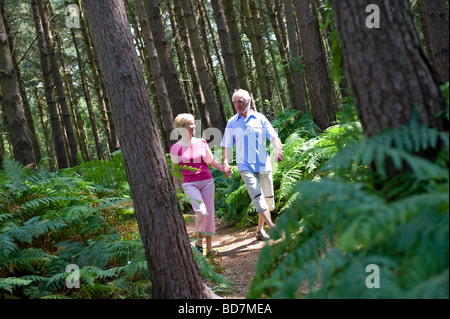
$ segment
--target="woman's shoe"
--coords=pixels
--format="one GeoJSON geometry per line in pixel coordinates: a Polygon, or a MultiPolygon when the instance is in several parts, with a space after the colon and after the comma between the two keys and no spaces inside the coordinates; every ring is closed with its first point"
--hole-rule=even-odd
{"type": "Polygon", "coordinates": [[[214,256],[218,254],[218,251],[214,250],[212,250],[206,254],[208,255],[206,256],[214,256]]]}
{"type": "Polygon", "coordinates": [[[200,253],[203,253],[203,249],[202,246],[200,246],[196,244],[195,247],[200,253]]]}

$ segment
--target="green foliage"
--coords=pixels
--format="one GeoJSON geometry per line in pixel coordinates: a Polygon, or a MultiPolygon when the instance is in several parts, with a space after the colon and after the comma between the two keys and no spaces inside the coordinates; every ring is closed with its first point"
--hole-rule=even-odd
{"type": "Polygon", "coordinates": [[[426,127],[416,127],[413,122],[410,126],[384,132],[378,136],[348,145],[321,166],[314,177],[297,183],[294,188],[295,202],[278,218],[276,230],[271,233],[274,240],[263,248],[258,261],[257,271],[248,296],[252,298],[268,297],[275,298],[449,298],[449,204],[448,135],[426,127]],[[389,158],[397,169],[405,164],[411,169],[392,181],[387,179],[383,164],[389,158]],[[373,263],[380,268],[380,287],[369,289],[365,282],[370,273],[365,268],[373,263]],[[439,144],[445,148],[434,162],[418,156],[417,152],[439,144]],[[373,187],[375,178],[386,186],[382,190],[373,187]],[[372,163],[376,163],[378,175],[369,169],[372,163]]]}
{"type": "MultiPolygon", "coordinates": [[[[0,298],[46,298],[50,299],[73,298],[149,298],[151,289],[148,266],[144,248],[138,232],[128,185],[121,155],[119,151],[111,162],[105,161],[83,162],[79,166],[56,173],[48,172],[42,164],[34,172],[18,163],[7,160],[3,161],[4,170],[0,171],[0,298]],[[70,264],[78,265],[80,277],[80,289],[67,289],[65,281],[68,276],[66,268],[70,264]]],[[[215,273],[213,268],[197,258],[203,275],[222,287],[227,287],[227,279],[215,273]]]]}

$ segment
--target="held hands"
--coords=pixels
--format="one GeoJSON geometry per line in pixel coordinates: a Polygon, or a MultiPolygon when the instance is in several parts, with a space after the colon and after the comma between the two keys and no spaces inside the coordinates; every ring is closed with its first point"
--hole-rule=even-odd
{"type": "Polygon", "coordinates": [[[226,178],[230,178],[230,175],[233,171],[232,167],[230,165],[226,164],[224,164],[223,167],[223,173],[226,178]]]}

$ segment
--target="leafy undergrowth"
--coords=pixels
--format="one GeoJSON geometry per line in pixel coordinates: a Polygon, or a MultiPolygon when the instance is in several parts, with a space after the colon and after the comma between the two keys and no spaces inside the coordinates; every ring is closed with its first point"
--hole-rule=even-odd
{"type": "MultiPolygon", "coordinates": [[[[56,173],[48,172],[42,164],[35,172],[23,167],[18,162],[4,161],[4,169],[0,174],[0,298],[151,298],[151,283],[143,245],[139,235],[132,202],[120,153],[110,162],[90,162],[56,173]]],[[[195,257],[203,276],[222,289],[226,289],[228,284],[225,278],[214,271],[214,266],[199,255],[195,257]]]]}

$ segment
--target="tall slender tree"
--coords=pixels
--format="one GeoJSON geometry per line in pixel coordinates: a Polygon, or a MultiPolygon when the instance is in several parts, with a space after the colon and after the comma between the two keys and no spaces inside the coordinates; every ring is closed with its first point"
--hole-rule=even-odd
{"type": "MultiPolygon", "coordinates": [[[[6,114],[7,125],[12,146],[14,159],[24,165],[28,165],[34,162],[31,140],[29,136],[21,97],[17,81],[16,70],[12,60],[8,35],[6,31],[3,15],[0,15],[0,101],[6,114]]],[[[0,6],[3,7],[4,3],[1,1],[0,6]]]]}
{"type": "Polygon", "coordinates": [[[171,107],[174,114],[186,113],[188,110],[186,99],[183,93],[174,62],[164,26],[162,20],[159,4],[157,0],[146,0],[144,3],[146,8],[146,12],[149,20],[151,31],[153,36],[154,44],[156,48],[162,71],[166,84],[167,89],[169,93],[169,98],[171,107]]]}
{"type": "Polygon", "coordinates": [[[40,55],[40,61],[43,77],[46,100],[49,112],[50,121],[55,148],[58,167],[60,169],[68,168],[68,163],[65,148],[59,116],[56,104],[53,88],[53,82],[51,76],[51,71],[48,59],[47,47],[43,28],[41,18],[38,7],[37,0],[31,0],[31,4],[37,36],[40,55]]]}
{"type": "Polygon", "coordinates": [[[12,62],[16,70],[16,75],[19,89],[22,100],[26,121],[31,142],[35,161],[37,163],[39,163],[42,157],[39,143],[30,105],[29,100],[26,93],[25,84],[22,74],[19,61],[17,59],[16,49],[14,45],[14,40],[12,37],[7,15],[4,5],[4,0],[1,0],[1,5],[0,7],[3,18],[7,36],[11,39],[8,41],[10,48],[12,62]]]}
{"type": "Polygon", "coordinates": [[[328,67],[324,49],[315,7],[313,0],[295,0],[296,16],[298,21],[299,29],[300,41],[304,58],[306,71],[306,79],[311,106],[311,113],[316,124],[323,130],[334,124],[336,120],[336,116],[333,104],[332,91],[331,83],[328,71],[328,67]]]}
{"type": "MultiPolygon", "coordinates": [[[[164,129],[165,139],[167,143],[167,147],[170,147],[175,141],[170,139],[171,134],[175,127],[174,118],[172,110],[167,87],[163,75],[156,47],[153,38],[144,4],[143,0],[136,0],[136,8],[138,13],[147,55],[155,87],[164,129]]],[[[166,148],[166,152],[170,151],[166,148]]]]}
{"type": "Polygon", "coordinates": [[[224,12],[226,17],[226,21],[228,25],[231,45],[238,75],[239,79],[240,88],[251,91],[249,82],[248,77],[248,72],[244,56],[244,51],[241,40],[241,34],[235,12],[232,0],[222,0],[221,2],[223,6],[224,12]]]}
{"type": "MultiPolygon", "coordinates": [[[[113,118],[107,97],[105,93],[102,76],[99,68],[97,58],[92,46],[90,31],[86,23],[84,15],[84,10],[82,9],[81,0],[76,0],[77,5],[80,7],[80,28],[84,44],[84,48],[86,52],[88,65],[93,77],[93,82],[98,102],[97,104],[101,119],[103,131],[106,137],[109,148],[109,154],[112,154],[116,150],[120,149],[118,133],[116,131],[113,118]]],[[[97,145],[96,146],[99,160],[105,156],[98,153],[102,151],[97,145]]],[[[93,120],[90,114],[90,120],[92,123],[93,120]]]]}
{"type": "Polygon", "coordinates": [[[98,54],[99,62],[118,129],[125,167],[135,208],[135,212],[148,263],[152,285],[152,298],[207,298],[215,296],[203,282],[195,262],[171,177],[150,104],[142,70],[134,47],[133,40],[123,0],[83,0],[83,5],[91,29],[94,46],[98,54]]]}
{"type": "Polygon", "coordinates": [[[193,54],[189,37],[182,11],[181,4],[180,2],[175,2],[174,7],[174,14],[177,21],[177,30],[179,30],[180,37],[182,44],[184,56],[186,56],[186,61],[188,72],[190,75],[190,79],[192,83],[192,87],[197,105],[198,113],[201,119],[202,124],[204,128],[212,127],[211,121],[208,110],[207,111],[205,98],[198,74],[198,68],[197,70],[195,59],[193,54]]]}
{"type": "Polygon", "coordinates": [[[225,67],[225,71],[229,85],[229,92],[230,98],[235,89],[237,89],[240,87],[238,75],[234,59],[229,36],[229,30],[226,22],[226,18],[220,1],[211,1],[211,3],[219,37],[222,55],[224,60],[225,67]]]}
{"type": "MultiPolygon", "coordinates": [[[[252,50],[251,50],[253,58],[255,65],[256,73],[258,81],[258,87],[261,95],[261,99],[258,104],[258,109],[264,110],[266,102],[271,104],[271,90],[268,89],[268,87],[265,75],[266,73],[264,69],[264,51],[262,50],[257,38],[258,31],[257,33],[255,10],[251,10],[251,8],[249,4],[249,0],[241,0],[242,11],[246,28],[246,33],[248,38],[249,38],[252,50]]],[[[257,91],[252,93],[257,94],[257,91]]]]}
{"type": "Polygon", "coordinates": [[[192,48],[198,73],[200,82],[202,87],[205,98],[206,106],[209,112],[212,126],[223,132],[225,128],[225,124],[223,119],[220,115],[219,107],[214,92],[211,79],[209,75],[205,58],[202,48],[196,21],[191,0],[180,0],[186,25],[188,30],[189,38],[192,48]]]}
{"type": "Polygon", "coordinates": [[[56,56],[54,43],[49,21],[44,4],[42,0],[37,0],[40,15],[46,42],[48,55],[52,76],[58,97],[58,103],[61,109],[61,115],[64,128],[67,136],[69,156],[69,161],[72,166],[78,165],[78,157],[77,159],[78,149],[77,142],[75,137],[65,94],[63,86],[63,82],[60,74],[58,62],[56,56]]]}
{"type": "MultiPolygon", "coordinates": [[[[292,107],[306,114],[307,110],[303,78],[300,69],[300,63],[298,59],[300,56],[300,49],[299,38],[297,35],[297,25],[295,19],[292,0],[284,0],[284,10],[286,17],[286,23],[287,27],[288,35],[290,58],[291,62],[289,66],[292,75],[295,92],[294,99],[295,103],[292,107]]],[[[301,14],[301,12],[297,12],[297,14],[301,14]]]]}

